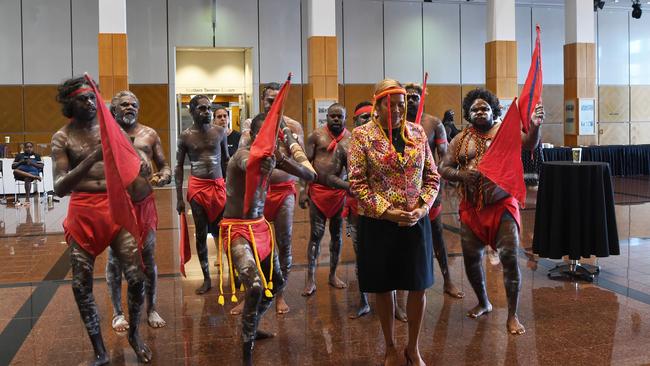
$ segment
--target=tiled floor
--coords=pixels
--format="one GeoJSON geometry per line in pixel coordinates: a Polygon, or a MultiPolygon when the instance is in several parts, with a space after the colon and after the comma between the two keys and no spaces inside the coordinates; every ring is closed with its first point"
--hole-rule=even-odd
{"type": "MultiPolygon", "coordinates": [[[[468,295],[461,301],[442,296],[442,284],[439,280],[427,293],[427,304],[420,347],[428,365],[633,365],[650,364],[650,284],[650,203],[650,177],[615,178],[616,213],[621,246],[621,256],[588,260],[600,265],[603,270],[595,283],[549,280],[545,274],[555,263],[545,259],[531,260],[521,251],[522,282],[520,317],[528,332],[518,337],[508,335],[504,327],[507,312],[500,266],[486,265],[488,289],[495,311],[477,320],[466,318],[465,311],[477,302],[465,277],[457,231],[456,199],[446,190],[444,217],[452,277],[468,295]]],[[[93,354],[72,296],[68,258],[61,227],[68,199],[63,199],[50,210],[35,203],[29,208],[0,205],[0,365],[84,365],[93,354]]],[[[308,226],[306,212],[297,208],[294,229],[294,267],[286,292],[291,311],[282,317],[269,310],[260,327],[278,332],[277,338],[257,343],[255,357],[257,365],[378,365],[383,355],[383,342],[378,321],[374,313],[356,321],[347,318],[359,299],[354,267],[354,256],[349,238],[345,242],[339,275],[351,285],[346,290],[335,290],[326,285],[329,266],[328,244],[323,245],[318,274],[318,292],[308,300],[299,295],[304,285],[308,226]]],[[[154,365],[236,365],[240,363],[239,319],[228,314],[231,305],[219,306],[215,289],[202,297],[194,294],[202,279],[195,255],[188,266],[188,279],[178,276],[178,221],[175,212],[175,196],[170,188],[155,191],[160,218],[156,256],[160,274],[158,300],[159,313],[169,322],[166,328],[155,330],[143,324],[143,333],[154,354],[154,365]]],[[[96,279],[94,292],[102,319],[102,331],[114,365],[138,363],[125,337],[114,333],[110,327],[111,310],[104,277],[106,254],[96,260],[96,279]]],[[[535,192],[530,190],[528,206],[522,213],[522,248],[530,248],[534,223],[535,192]]],[[[400,346],[406,342],[406,326],[398,323],[396,333],[400,346]]],[[[217,258],[214,243],[210,241],[211,264],[217,258]]],[[[212,276],[216,278],[218,268],[211,266],[212,276]]]]}

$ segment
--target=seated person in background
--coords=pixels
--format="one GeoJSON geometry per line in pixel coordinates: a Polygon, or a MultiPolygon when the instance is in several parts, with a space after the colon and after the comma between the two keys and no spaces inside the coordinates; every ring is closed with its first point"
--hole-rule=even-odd
{"type": "Polygon", "coordinates": [[[41,159],[40,155],[33,153],[33,147],[34,147],[32,142],[26,142],[24,145],[24,152],[18,154],[12,164],[12,167],[15,179],[24,182],[26,197],[26,204],[29,204],[31,189],[31,183],[35,180],[41,181],[40,173],[43,169],[44,164],[41,159]]]}

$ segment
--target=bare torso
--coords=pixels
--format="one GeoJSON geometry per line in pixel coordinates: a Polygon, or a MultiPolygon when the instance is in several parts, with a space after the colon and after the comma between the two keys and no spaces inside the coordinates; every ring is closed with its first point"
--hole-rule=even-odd
{"type": "Polygon", "coordinates": [[[99,124],[95,122],[91,124],[83,125],[76,122],[70,122],[55,133],[52,139],[52,155],[54,163],[54,175],[55,183],[61,183],[64,185],[63,189],[67,195],[70,191],[89,192],[104,192],[106,189],[106,183],[104,173],[104,164],[100,157],[97,161],[88,162],[90,166],[84,174],[80,174],[72,180],[62,181],[65,176],[87,158],[94,154],[96,155],[98,149],[101,149],[101,144],[99,124]]]}
{"type": "Polygon", "coordinates": [[[224,214],[224,218],[247,218],[252,219],[260,217],[263,215],[266,196],[267,191],[264,187],[258,186],[251,204],[248,214],[244,217],[244,200],[246,185],[246,167],[250,152],[248,148],[239,148],[230,160],[227,169],[227,173],[228,179],[226,183],[226,204],[224,214]]]}
{"type": "Polygon", "coordinates": [[[227,157],[227,153],[224,154],[224,144],[227,148],[225,141],[225,130],[221,127],[210,124],[208,124],[205,129],[192,126],[181,133],[178,144],[179,164],[184,164],[185,154],[189,158],[191,169],[191,175],[198,178],[209,179],[214,179],[223,177],[222,168],[222,157],[227,157]]]}
{"type": "Polygon", "coordinates": [[[336,175],[341,179],[344,172],[341,168],[343,166],[338,164],[334,159],[336,151],[340,146],[342,151],[347,151],[350,137],[349,131],[345,130],[341,132],[345,136],[337,143],[337,149],[328,152],[327,148],[333,140],[326,131],[326,127],[320,127],[310,134],[306,147],[306,154],[317,173],[317,183],[325,185],[329,185],[331,178],[327,176],[336,175]]]}

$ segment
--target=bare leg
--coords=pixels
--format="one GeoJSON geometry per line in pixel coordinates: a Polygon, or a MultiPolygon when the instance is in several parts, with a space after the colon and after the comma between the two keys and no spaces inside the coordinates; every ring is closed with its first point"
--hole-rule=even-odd
{"type": "Polygon", "coordinates": [[[520,272],[516,255],[519,244],[519,233],[517,225],[513,218],[508,214],[504,214],[497,234],[497,240],[496,245],[503,268],[503,274],[504,282],[508,303],[508,313],[507,328],[509,333],[517,335],[525,333],[525,328],[519,321],[517,315],[519,292],[521,287],[520,272]]]}
{"type": "Polygon", "coordinates": [[[347,287],[347,284],[338,278],[336,274],[337,267],[339,262],[343,239],[342,240],[343,220],[341,214],[342,210],[330,219],[329,226],[330,235],[331,239],[330,244],[330,265],[329,284],[335,288],[342,289],[347,287]]]}
{"type": "Polygon", "coordinates": [[[144,273],[145,277],[145,292],[147,319],[148,324],[153,328],[160,328],[166,326],[165,320],[158,314],[156,309],[157,295],[157,274],[158,276],[157,266],[155,262],[155,257],[156,235],[155,231],[151,230],[147,235],[143,248],[142,256],[145,267],[144,273]]]}
{"type": "MultiPolygon", "coordinates": [[[[292,194],[285,199],[280,208],[274,222],[276,244],[278,249],[279,260],[281,271],[285,284],[287,283],[292,264],[292,249],[291,245],[292,237],[292,227],[295,204],[295,196],[292,194]]],[[[288,313],[290,309],[283,296],[283,291],[278,291],[276,297],[276,313],[281,314],[288,313]]]]}
{"type": "Polygon", "coordinates": [[[419,335],[426,305],[426,300],[425,291],[409,291],[407,303],[408,327],[408,332],[409,336],[408,341],[408,345],[405,351],[405,356],[407,359],[407,365],[425,365],[424,361],[421,358],[419,351],[419,335]]]}
{"type": "Polygon", "coordinates": [[[400,299],[403,299],[405,291],[399,290],[395,290],[394,292],[393,290],[393,295],[395,306],[395,311],[394,315],[395,319],[396,319],[402,322],[407,322],[408,318],[406,312],[404,308],[400,303],[400,299]]]}
{"type": "Polygon", "coordinates": [[[386,366],[399,365],[399,358],[395,344],[394,333],[394,303],[393,292],[376,293],[376,311],[379,317],[385,342],[386,350],[384,364],[386,366]]]}
{"type": "MultiPolygon", "coordinates": [[[[357,231],[358,217],[351,215],[347,218],[347,230],[352,239],[355,256],[358,256],[358,236],[357,231]]],[[[367,294],[361,291],[360,292],[360,301],[359,308],[354,313],[349,316],[350,319],[355,319],[360,317],[370,312],[370,309],[368,301],[367,294]]],[[[358,281],[358,263],[354,266],[358,281]]]]}
{"type": "MultiPolygon", "coordinates": [[[[253,353],[254,344],[256,339],[272,337],[274,334],[268,332],[258,331],[257,327],[261,318],[270,306],[273,299],[265,296],[264,291],[263,284],[255,262],[254,255],[248,242],[239,236],[232,244],[231,251],[233,259],[233,263],[239,274],[240,279],[246,288],[242,318],[243,365],[253,366],[253,353]]],[[[273,257],[274,263],[274,276],[281,276],[279,269],[279,263],[277,254],[273,257]]]]}
{"type": "Polygon", "coordinates": [[[464,292],[460,291],[453,283],[450,276],[448,265],[448,259],[446,246],[444,241],[442,220],[440,214],[435,220],[431,221],[432,235],[433,249],[441,271],[444,281],[444,292],[450,296],[456,298],[464,298],[464,292]]]}
{"type": "Polygon", "coordinates": [[[478,305],[468,311],[467,316],[475,318],[492,311],[492,306],[488,299],[485,283],[485,277],[482,263],[482,259],[485,245],[477,238],[467,226],[461,223],[461,242],[466,272],[469,281],[478,299],[478,305]]]}
{"type": "Polygon", "coordinates": [[[121,294],[122,290],[122,266],[112,247],[108,247],[108,258],[106,266],[106,280],[113,309],[112,328],[117,332],[124,332],[130,327],[126,319],[125,319],[122,307],[122,298],[121,294]]]}
{"type": "Polygon", "coordinates": [[[307,253],[308,259],[307,284],[302,294],[304,296],[310,296],[315,292],[316,288],[315,274],[317,262],[320,252],[320,244],[325,230],[326,218],[315,205],[312,201],[309,202],[310,222],[310,226],[311,230],[307,253]]]}
{"type": "Polygon", "coordinates": [[[152,357],[152,352],[142,339],[139,332],[140,317],[144,301],[144,274],[141,267],[141,256],[136,239],[123,228],[110,245],[120,260],[128,285],[128,289],[127,293],[128,297],[129,321],[128,339],[138,358],[139,362],[147,363],[151,361],[152,357]]]}
{"type": "Polygon", "coordinates": [[[73,278],[72,283],[72,290],[81,316],[92,344],[95,355],[92,365],[96,366],[101,365],[105,365],[109,363],[109,356],[106,350],[102,339],[98,313],[97,308],[93,294],[93,280],[94,264],[95,258],[84,250],[76,243],[72,240],[71,247],[70,258],[73,278]]]}
{"type": "Polygon", "coordinates": [[[209,272],[208,251],[206,242],[207,238],[207,231],[208,221],[207,214],[201,205],[196,202],[193,199],[190,204],[195,225],[196,249],[204,279],[202,286],[195,290],[195,294],[202,294],[208,291],[211,287],[211,281],[209,272]]]}

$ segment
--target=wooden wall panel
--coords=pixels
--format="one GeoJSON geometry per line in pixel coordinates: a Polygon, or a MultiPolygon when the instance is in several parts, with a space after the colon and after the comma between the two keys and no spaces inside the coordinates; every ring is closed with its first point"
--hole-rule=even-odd
{"type": "Polygon", "coordinates": [[[57,85],[26,85],[24,88],[24,104],[25,132],[54,132],[68,122],[67,118],[62,115],[61,110],[61,105],[56,101],[57,89],[57,85]]]}
{"type": "Polygon", "coordinates": [[[599,111],[599,122],[629,122],[630,118],[629,108],[630,104],[630,88],[626,85],[601,85],[599,88],[598,99],[599,103],[598,113],[599,111]]]}
{"type": "Polygon", "coordinates": [[[564,98],[563,100],[564,89],[563,85],[552,85],[544,85],[542,91],[542,100],[545,110],[546,115],[545,118],[545,123],[562,123],[564,119],[563,115],[564,107],[564,98]]]}
{"type": "Polygon", "coordinates": [[[599,145],[628,145],[630,142],[630,137],[629,133],[630,127],[629,123],[603,123],[599,123],[599,130],[603,133],[599,133],[599,145]]]}
{"type": "Polygon", "coordinates": [[[650,101],[650,85],[632,85],[630,87],[631,109],[630,113],[631,121],[640,122],[646,122],[650,121],[650,103],[647,101],[650,101]]]}
{"type": "Polygon", "coordinates": [[[162,129],[169,130],[168,84],[132,84],[129,89],[138,97],[140,104],[139,118],[140,122],[157,130],[162,129]]]}
{"type": "Polygon", "coordinates": [[[650,144],[650,123],[646,122],[630,122],[630,144],[650,144]]]}
{"type": "Polygon", "coordinates": [[[446,110],[453,109],[456,115],[455,121],[460,127],[460,121],[462,118],[461,104],[462,100],[461,87],[460,85],[427,85],[427,94],[425,100],[425,112],[442,119],[446,110]]]}
{"type": "Polygon", "coordinates": [[[347,124],[347,128],[350,129],[354,127],[352,119],[354,113],[354,109],[359,102],[366,101],[372,101],[374,86],[373,84],[344,84],[343,87],[343,98],[339,100],[344,104],[348,113],[347,124]]]}
{"type": "Polygon", "coordinates": [[[0,133],[9,132],[20,132],[24,130],[23,117],[23,89],[22,85],[7,85],[5,86],[0,86],[0,133]]]}

